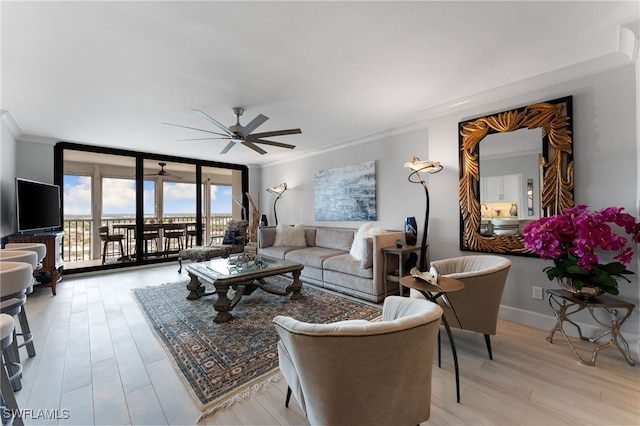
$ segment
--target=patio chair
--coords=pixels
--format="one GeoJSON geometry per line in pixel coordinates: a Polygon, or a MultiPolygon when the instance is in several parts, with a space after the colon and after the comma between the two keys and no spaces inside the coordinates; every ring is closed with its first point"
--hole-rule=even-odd
{"type": "MultiPolygon", "coordinates": [[[[123,244],[124,236],[123,234],[110,234],[108,226],[100,226],[99,229],[100,240],[103,242],[102,255],[102,265],[104,265],[106,261],[106,256],[108,249],[108,244],[116,245],[114,244],[119,242],[119,249],[120,255],[119,259],[124,262],[125,258],[124,248],[123,244]]],[[[112,253],[115,253],[115,248],[112,248],[112,253]]]]}
{"type": "Polygon", "coordinates": [[[179,223],[169,223],[163,225],[164,247],[165,254],[168,255],[169,251],[171,247],[171,241],[175,239],[178,250],[182,250],[184,247],[184,239],[186,235],[186,225],[179,223]]]}

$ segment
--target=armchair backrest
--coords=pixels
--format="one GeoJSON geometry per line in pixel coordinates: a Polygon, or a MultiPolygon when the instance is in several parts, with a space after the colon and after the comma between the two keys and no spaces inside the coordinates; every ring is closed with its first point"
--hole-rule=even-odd
{"type": "Polygon", "coordinates": [[[502,296],[508,273],[512,262],[504,257],[492,255],[471,255],[435,261],[431,263],[437,270],[439,275],[450,277],[463,282],[466,286],[463,290],[446,294],[446,300],[451,307],[452,313],[445,307],[445,313],[450,326],[491,335],[496,335],[497,320],[502,296]]]}
{"type": "Polygon", "coordinates": [[[277,316],[273,322],[297,374],[308,419],[311,424],[333,425],[346,424],[417,424],[428,419],[430,414],[432,360],[442,311],[438,305],[422,300],[390,296],[385,299],[382,321],[375,322],[361,321],[346,321],[330,324],[313,324],[301,322],[289,317],[277,316]]]}

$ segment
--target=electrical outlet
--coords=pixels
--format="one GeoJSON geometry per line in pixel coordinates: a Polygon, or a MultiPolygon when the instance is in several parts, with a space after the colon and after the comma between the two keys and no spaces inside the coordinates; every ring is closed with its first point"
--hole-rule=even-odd
{"type": "Polygon", "coordinates": [[[540,287],[533,286],[533,293],[532,297],[535,299],[542,300],[543,298],[543,289],[540,287]]]}

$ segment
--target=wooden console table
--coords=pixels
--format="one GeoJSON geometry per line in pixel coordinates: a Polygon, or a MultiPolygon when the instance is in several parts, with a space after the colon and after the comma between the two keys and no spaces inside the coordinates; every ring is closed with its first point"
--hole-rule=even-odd
{"type": "Polygon", "coordinates": [[[51,279],[50,283],[43,283],[44,286],[50,286],[53,295],[56,296],[56,285],[62,278],[62,272],[64,267],[63,252],[63,244],[64,232],[51,232],[47,233],[43,233],[24,235],[18,235],[10,236],[8,241],[11,243],[40,243],[45,244],[47,253],[42,262],[42,266],[34,275],[38,275],[47,272],[51,274],[51,279]]]}

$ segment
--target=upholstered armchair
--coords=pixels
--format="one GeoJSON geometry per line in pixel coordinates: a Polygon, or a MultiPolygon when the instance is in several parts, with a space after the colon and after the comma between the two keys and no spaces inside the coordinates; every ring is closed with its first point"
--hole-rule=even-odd
{"type": "MultiPolygon", "coordinates": [[[[496,334],[498,314],[503,291],[511,264],[510,260],[501,256],[489,255],[471,255],[435,261],[430,264],[438,271],[438,275],[453,278],[463,282],[465,286],[463,290],[446,294],[438,298],[438,302],[443,309],[445,317],[450,327],[482,333],[484,337],[490,359],[492,359],[490,336],[496,334]]],[[[410,298],[425,298],[422,294],[411,288],[410,298]]]]}
{"type": "Polygon", "coordinates": [[[384,300],[382,321],[372,322],[361,320],[345,321],[329,324],[312,324],[298,321],[290,317],[276,316],[273,321],[281,339],[278,344],[279,363],[281,371],[289,386],[286,402],[287,407],[292,392],[306,414],[311,425],[373,425],[377,424],[414,425],[426,420],[430,417],[431,380],[434,349],[443,310],[436,304],[422,300],[391,296],[384,300]]]}

